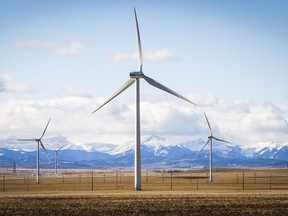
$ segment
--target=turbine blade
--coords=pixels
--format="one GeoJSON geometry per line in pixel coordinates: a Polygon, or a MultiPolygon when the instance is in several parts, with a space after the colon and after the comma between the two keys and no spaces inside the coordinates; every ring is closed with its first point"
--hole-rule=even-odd
{"type": "Polygon", "coordinates": [[[213,136],[212,138],[218,141],[227,143],[232,144],[232,143],[222,139],[217,138],[213,136]]]}
{"type": "Polygon", "coordinates": [[[206,142],[198,152],[195,157],[196,159],[198,155],[205,147],[206,147],[211,140],[208,138],[208,140],[206,142]]]}
{"type": "Polygon", "coordinates": [[[212,134],[212,130],[209,122],[207,116],[205,112],[204,113],[205,117],[210,131],[211,136],[212,134]]]}
{"type": "Polygon", "coordinates": [[[141,43],[140,34],[138,23],[137,15],[135,6],[134,9],[134,11],[136,26],[137,39],[138,51],[138,61],[139,71],[142,72],[142,66],[143,62],[142,51],[141,43]]]}
{"type": "Polygon", "coordinates": [[[66,144],[64,145],[57,150],[55,151],[59,151],[66,146],[66,144]]]}
{"type": "Polygon", "coordinates": [[[37,141],[37,139],[17,139],[17,141],[37,141]]]}
{"type": "Polygon", "coordinates": [[[49,161],[51,161],[49,154],[43,144],[41,140],[39,140],[40,142],[41,147],[43,148],[45,152],[47,157],[48,157],[49,161]]]}
{"type": "Polygon", "coordinates": [[[97,111],[113,99],[125,90],[132,85],[135,81],[134,79],[129,79],[126,83],[113,94],[108,100],[95,110],[91,113],[95,113],[97,111]]]}
{"type": "Polygon", "coordinates": [[[44,135],[47,129],[51,119],[50,118],[43,132],[41,137],[40,138],[41,140],[44,135]]]}
{"type": "Polygon", "coordinates": [[[189,100],[183,96],[170,89],[167,87],[152,79],[143,74],[143,78],[151,85],[173,95],[190,103],[196,106],[198,106],[195,103],[189,100]]]}

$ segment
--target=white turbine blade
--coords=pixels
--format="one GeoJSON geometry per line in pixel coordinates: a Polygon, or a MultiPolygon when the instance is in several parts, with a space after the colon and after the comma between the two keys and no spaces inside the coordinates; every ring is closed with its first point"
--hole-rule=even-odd
{"type": "Polygon", "coordinates": [[[17,139],[17,141],[37,141],[37,139],[17,139]]]}
{"type": "Polygon", "coordinates": [[[213,136],[212,138],[218,141],[227,143],[232,144],[232,143],[222,139],[217,138],[213,136]]]}
{"type": "Polygon", "coordinates": [[[211,140],[208,138],[208,140],[206,142],[198,152],[195,157],[196,158],[201,151],[206,147],[211,140]]]}
{"type": "Polygon", "coordinates": [[[47,129],[51,119],[50,118],[43,132],[41,137],[40,138],[41,140],[44,135],[47,129]]]}
{"type": "Polygon", "coordinates": [[[50,157],[48,152],[44,146],[41,140],[39,140],[40,142],[41,147],[43,148],[45,152],[47,157],[48,157],[49,161],[51,161],[50,157]]]}
{"type": "Polygon", "coordinates": [[[167,87],[152,79],[143,74],[143,78],[151,85],[173,95],[186,101],[196,106],[198,106],[195,103],[189,100],[183,96],[170,89],[167,87]]]}
{"type": "Polygon", "coordinates": [[[207,116],[205,112],[204,113],[205,117],[210,131],[210,132],[212,136],[212,130],[209,122],[207,116]]]}
{"type": "Polygon", "coordinates": [[[141,44],[140,33],[139,29],[137,16],[135,6],[134,8],[134,13],[135,17],[137,38],[138,52],[138,61],[139,71],[142,72],[143,57],[142,56],[142,49],[141,44]]]}
{"type": "Polygon", "coordinates": [[[66,146],[66,144],[64,145],[57,150],[55,151],[59,151],[66,146]]]}
{"type": "Polygon", "coordinates": [[[129,79],[126,83],[113,94],[108,100],[95,110],[91,113],[95,113],[97,111],[113,99],[125,90],[132,85],[135,81],[134,79],[129,79]]]}

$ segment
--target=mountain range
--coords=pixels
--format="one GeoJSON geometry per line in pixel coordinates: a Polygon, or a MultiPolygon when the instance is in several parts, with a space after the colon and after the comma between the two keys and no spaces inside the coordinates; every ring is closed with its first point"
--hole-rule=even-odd
{"type": "MultiPolygon", "coordinates": [[[[65,144],[65,147],[59,151],[59,168],[65,169],[72,168],[93,168],[104,169],[117,168],[130,169],[134,167],[134,142],[130,141],[119,145],[103,143],[73,143],[69,141],[63,135],[42,140],[51,158],[50,162],[42,149],[40,150],[41,168],[54,168],[54,152],[65,144]]],[[[201,139],[183,143],[176,144],[163,137],[154,134],[143,140],[141,145],[142,165],[144,169],[162,170],[163,169],[196,169],[209,167],[209,147],[204,148],[197,156],[197,154],[205,141],[201,139]]],[[[213,163],[214,167],[232,168],[262,167],[285,168],[288,166],[288,143],[284,144],[270,143],[259,143],[248,146],[243,146],[216,142],[213,142],[213,163]]],[[[18,167],[35,168],[36,164],[36,142],[18,142],[15,136],[11,136],[5,139],[0,139],[0,167],[11,167],[15,162],[18,167]]]]}

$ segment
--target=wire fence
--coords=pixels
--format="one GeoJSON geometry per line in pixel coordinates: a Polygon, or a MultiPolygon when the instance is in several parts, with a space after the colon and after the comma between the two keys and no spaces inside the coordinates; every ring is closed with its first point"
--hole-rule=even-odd
{"type": "MultiPolygon", "coordinates": [[[[209,182],[209,173],[206,169],[202,171],[144,171],[141,178],[142,184],[142,190],[151,191],[166,191],[170,190],[177,191],[195,191],[199,190],[208,191],[231,191],[254,190],[288,190],[288,170],[237,170],[230,170],[218,171],[213,173],[213,182],[209,182]]],[[[38,184],[37,182],[34,173],[30,172],[23,172],[15,174],[5,173],[0,173],[0,192],[19,192],[58,191],[87,191],[91,190],[95,191],[112,190],[134,190],[134,173],[129,171],[113,171],[108,172],[92,171],[75,171],[63,172],[56,174],[47,171],[43,171],[38,184]]]]}

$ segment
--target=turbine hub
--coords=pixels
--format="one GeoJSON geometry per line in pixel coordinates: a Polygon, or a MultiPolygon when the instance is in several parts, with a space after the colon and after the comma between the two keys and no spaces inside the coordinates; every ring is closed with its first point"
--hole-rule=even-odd
{"type": "Polygon", "coordinates": [[[142,78],[144,74],[142,73],[144,72],[131,72],[130,74],[130,78],[142,78]]]}

